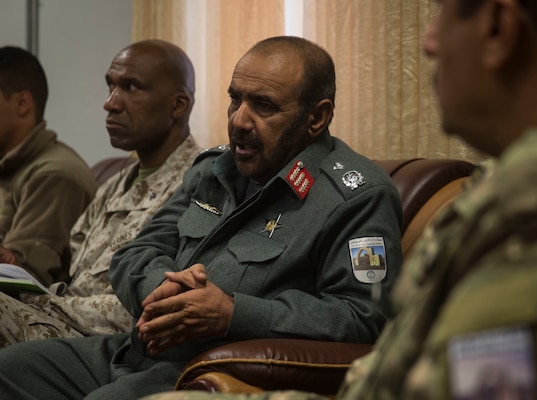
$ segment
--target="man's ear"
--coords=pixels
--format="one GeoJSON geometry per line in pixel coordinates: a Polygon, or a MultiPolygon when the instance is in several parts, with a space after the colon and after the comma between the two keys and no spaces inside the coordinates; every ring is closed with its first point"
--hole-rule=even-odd
{"type": "Polygon", "coordinates": [[[331,122],[333,117],[334,110],[334,106],[332,102],[328,99],[323,99],[314,106],[310,114],[309,121],[309,135],[312,140],[320,134],[325,131],[331,122]]]}
{"type": "Polygon", "coordinates": [[[490,0],[483,5],[483,9],[478,11],[481,15],[485,37],[483,52],[483,60],[484,65],[494,69],[501,68],[507,64],[517,49],[522,32],[523,16],[518,4],[518,0],[490,0]]]}
{"type": "Polygon", "coordinates": [[[174,97],[174,106],[172,111],[172,115],[175,119],[181,117],[191,109],[193,101],[191,97],[187,93],[183,92],[178,92],[174,97]]]}
{"type": "Polygon", "coordinates": [[[15,96],[17,115],[20,117],[26,117],[29,113],[33,113],[34,109],[33,97],[31,93],[27,90],[22,90],[22,91],[11,94],[15,96]]]}

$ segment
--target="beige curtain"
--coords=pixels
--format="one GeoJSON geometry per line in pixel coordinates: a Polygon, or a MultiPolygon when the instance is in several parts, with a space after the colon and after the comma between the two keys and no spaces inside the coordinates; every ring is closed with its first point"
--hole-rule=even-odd
{"type": "MultiPolygon", "coordinates": [[[[484,158],[457,139],[446,136],[441,132],[435,94],[429,81],[435,65],[422,54],[421,43],[429,21],[436,14],[436,2],[424,0],[292,0],[303,1],[303,36],[320,44],[333,56],[336,65],[337,81],[336,113],[331,129],[333,135],[340,137],[360,153],[375,159],[389,159],[419,157],[440,158],[458,158],[476,161],[484,158]]],[[[285,19],[284,0],[133,0],[133,39],[158,38],[169,40],[181,46],[192,58],[197,72],[197,95],[192,120],[192,132],[203,146],[211,146],[227,142],[227,88],[235,63],[248,48],[260,39],[285,33],[285,19]]]]}
{"type": "Polygon", "coordinates": [[[172,41],[186,51],[192,59],[196,72],[196,101],[191,119],[191,128],[194,135],[201,145],[207,147],[228,143],[227,130],[227,110],[229,103],[228,88],[234,67],[239,58],[254,44],[261,39],[284,34],[284,0],[133,0],[133,40],[156,38],[172,41]]]}
{"type": "Polygon", "coordinates": [[[335,117],[332,129],[334,135],[344,139],[356,150],[370,157],[378,159],[392,159],[418,157],[441,158],[459,158],[477,160],[482,157],[455,138],[449,138],[441,133],[436,99],[430,78],[435,65],[422,53],[421,44],[431,18],[435,16],[437,9],[436,2],[419,0],[304,0],[304,36],[324,46],[335,60],[338,88],[335,117]]]}

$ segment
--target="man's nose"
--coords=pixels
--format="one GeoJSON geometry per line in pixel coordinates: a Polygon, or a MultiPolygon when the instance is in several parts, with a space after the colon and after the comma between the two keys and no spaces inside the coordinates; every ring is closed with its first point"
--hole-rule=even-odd
{"type": "Polygon", "coordinates": [[[111,111],[117,111],[121,109],[121,103],[119,100],[119,96],[117,88],[111,89],[103,105],[103,107],[106,111],[110,112],[111,111]]]}
{"type": "Polygon", "coordinates": [[[233,128],[242,130],[249,131],[253,129],[253,124],[251,112],[250,108],[247,103],[243,102],[231,116],[231,121],[233,128]]]}

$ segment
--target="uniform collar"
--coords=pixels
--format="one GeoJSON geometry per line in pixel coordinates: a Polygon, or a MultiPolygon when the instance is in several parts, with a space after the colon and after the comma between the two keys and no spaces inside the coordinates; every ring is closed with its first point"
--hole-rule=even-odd
{"type": "MultiPolygon", "coordinates": [[[[305,149],[295,157],[275,176],[264,186],[267,187],[277,180],[283,180],[297,197],[302,198],[300,194],[296,191],[296,187],[288,181],[287,177],[294,168],[297,162],[301,161],[304,169],[305,168],[314,180],[317,178],[320,172],[320,165],[325,157],[332,151],[334,146],[331,134],[327,131],[318,137],[305,149]]],[[[234,187],[240,186],[241,190],[246,190],[248,180],[239,174],[230,150],[229,149],[215,159],[213,166],[213,173],[220,181],[228,191],[232,192],[234,187]]]]}

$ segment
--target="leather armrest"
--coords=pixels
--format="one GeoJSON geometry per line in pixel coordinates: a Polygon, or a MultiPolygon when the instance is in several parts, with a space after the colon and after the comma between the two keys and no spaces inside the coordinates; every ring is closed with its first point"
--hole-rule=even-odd
{"type": "Polygon", "coordinates": [[[324,394],[333,394],[337,392],[351,363],[357,358],[370,352],[373,345],[294,339],[255,339],[224,345],[208,351],[195,358],[185,367],[176,384],[176,389],[200,389],[219,392],[223,389],[213,382],[211,388],[204,385],[202,381],[207,379],[207,374],[214,372],[220,373],[218,380],[223,374],[230,375],[242,385],[264,390],[284,390],[288,389],[308,391],[324,394]]]}

